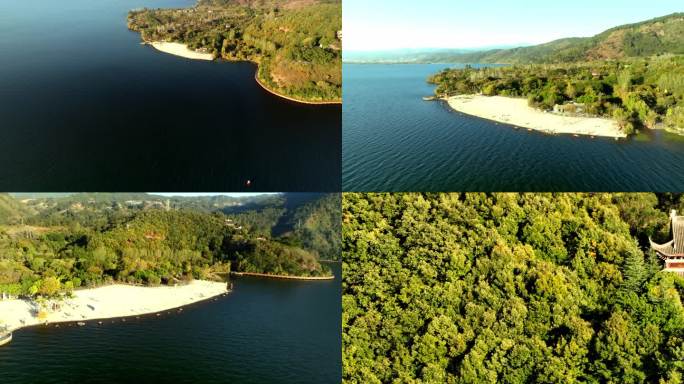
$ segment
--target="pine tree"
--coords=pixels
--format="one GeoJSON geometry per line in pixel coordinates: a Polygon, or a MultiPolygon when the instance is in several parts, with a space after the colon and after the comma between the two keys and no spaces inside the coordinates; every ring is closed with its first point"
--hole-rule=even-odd
{"type": "Polygon", "coordinates": [[[620,290],[626,293],[631,292],[640,293],[648,276],[648,272],[643,255],[640,251],[629,250],[625,258],[623,266],[623,282],[620,290]]]}

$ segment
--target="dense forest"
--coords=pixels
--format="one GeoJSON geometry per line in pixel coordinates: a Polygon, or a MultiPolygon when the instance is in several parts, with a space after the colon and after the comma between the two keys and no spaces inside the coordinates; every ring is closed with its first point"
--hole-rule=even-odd
{"type": "Polygon", "coordinates": [[[171,41],[184,43],[194,50],[211,53],[217,58],[228,60],[246,60],[258,63],[257,80],[275,92],[301,101],[312,102],[341,102],[341,2],[337,0],[272,0],[268,1],[228,0],[200,0],[195,7],[186,9],[144,9],[131,11],[128,16],[128,25],[131,30],[140,32],[143,41],[171,41]]]}
{"type": "Polygon", "coordinates": [[[684,376],[684,278],[662,271],[661,261],[648,248],[648,239],[665,240],[670,236],[668,222],[669,209],[684,209],[682,195],[664,194],[412,194],[344,194],[343,208],[343,380],[349,383],[499,383],[579,383],[681,383],[684,376]]]}
{"type": "Polygon", "coordinates": [[[428,81],[437,85],[435,93],[442,97],[463,94],[482,94],[488,96],[524,97],[528,99],[530,106],[549,111],[558,105],[563,107],[564,113],[579,114],[614,118],[626,133],[632,133],[637,129],[662,127],[673,132],[684,134],[684,57],[675,56],[621,61],[601,61],[573,64],[548,64],[518,65],[507,67],[475,68],[468,66],[463,69],[446,70],[431,77],[428,81]]]}
{"type": "MultiPolygon", "coordinates": [[[[287,237],[276,237],[253,230],[261,220],[258,212],[272,210],[297,194],[270,195],[247,198],[235,198],[224,196],[200,197],[166,197],[143,194],[78,194],[59,197],[18,197],[2,194],[0,198],[0,291],[16,295],[37,295],[50,296],[82,286],[90,287],[115,282],[150,285],[173,284],[191,279],[214,279],[226,272],[252,272],[296,276],[322,276],[330,274],[329,268],[319,263],[322,253],[327,259],[335,244],[310,243],[307,236],[298,234],[294,227],[287,230],[294,233],[287,237]],[[250,212],[257,212],[252,220],[247,219],[250,212]]],[[[330,225],[340,214],[340,196],[312,195],[305,204],[295,207],[292,215],[301,216],[312,223],[311,230],[314,238],[340,238],[339,225],[330,225]],[[333,211],[337,200],[337,214],[333,211]],[[337,235],[327,232],[337,230],[337,235]]],[[[337,239],[337,250],[341,247],[337,239]]]]}

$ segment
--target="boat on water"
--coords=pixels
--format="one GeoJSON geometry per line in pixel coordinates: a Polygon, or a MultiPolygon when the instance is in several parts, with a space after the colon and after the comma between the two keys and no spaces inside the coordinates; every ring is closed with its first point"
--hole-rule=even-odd
{"type": "Polygon", "coordinates": [[[0,346],[6,345],[12,341],[12,334],[11,332],[7,332],[5,333],[0,333],[0,346]]]}

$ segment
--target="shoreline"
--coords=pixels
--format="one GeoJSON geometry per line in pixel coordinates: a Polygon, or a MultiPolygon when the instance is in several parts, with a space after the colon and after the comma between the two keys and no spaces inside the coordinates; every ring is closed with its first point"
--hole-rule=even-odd
{"type": "Polygon", "coordinates": [[[297,276],[279,275],[259,273],[241,272],[230,272],[231,275],[242,276],[247,276],[268,278],[275,279],[303,280],[315,281],[322,280],[335,280],[335,275],[327,276],[297,276]]]}
{"type": "MultiPolygon", "coordinates": [[[[212,54],[196,52],[189,49],[186,44],[174,42],[159,42],[161,41],[149,42],[144,41],[140,44],[149,45],[161,52],[193,60],[216,61],[212,54]]],[[[268,92],[278,97],[291,101],[303,104],[314,105],[342,105],[342,101],[309,101],[297,99],[286,95],[281,94],[276,91],[269,88],[259,80],[258,76],[259,72],[259,62],[249,61],[256,64],[255,80],[259,86],[268,92]]]]}
{"type": "Polygon", "coordinates": [[[281,98],[291,101],[304,104],[315,105],[342,105],[342,101],[307,101],[296,99],[292,97],[281,94],[269,88],[259,80],[258,76],[259,72],[259,65],[257,62],[257,69],[255,73],[255,80],[259,86],[260,86],[265,90],[270,93],[281,98]]]}
{"type": "Polygon", "coordinates": [[[171,287],[166,286],[154,287],[145,287],[117,284],[101,287],[74,291],[73,298],[66,298],[58,302],[60,308],[50,312],[42,319],[34,315],[36,307],[34,302],[18,299],[0,301],[0,319],[8,328],[8,332],[14,332],[20,329],[40,325],[94,321],[108,319],[148,315],[179,308],[211,299],[228,293],[227,283],[222,283],[200,280],[195,280],[186,285],[171,287]]]}
{"type": "Polygon", "coordinates": [[[558,115],[538,110],[529,106],[526,99],[512,98],[500,96],[461,95],[443,98],[452,109],[462,113],[513,126],[542,132],[550,134],[569,134],[578,136],[605,137],[617,139],[628,137],[620,129],[615,121],[609,119],[593,117],[579,117],[558,115]]]}

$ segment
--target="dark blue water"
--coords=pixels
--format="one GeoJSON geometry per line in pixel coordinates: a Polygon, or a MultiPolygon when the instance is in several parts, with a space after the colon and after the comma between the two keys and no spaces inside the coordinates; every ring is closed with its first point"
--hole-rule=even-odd
{"type": "Polygon", "coordinates": [[[0,382],[4,384],[17,383],[127,383],[150,382],[183,383],[339,383],[341,375],[341,301],[340,264],[330,264],[338,278],[334,281],[322,282],[281,281],[244,277],[236,279],[233,292],[224,297],[190,306],[182,312],[163,313],[161,317],[107,321],[102,326],[92,322],[85,326],[35,327],[15,332],[13,341],[0,349],[0,382]]]}
{"type": "Polygon", "coordinates": [[[644,133],[627,140],[577,138],[570,136],[553,136],[522,130],[455,112],[442,102],[424,102],[421,97],[433,94],[433,86],[426,83],[427,77],[448,65],[379,65],[345,64],[343,70],[344,79],[343,142],[343,190],[348,191],[679,191],[684,190],[684,138],[661,131],[644,133]]]}
{"type": "Polygon", "coordinates": [[[96,191],[167,190],[339,191],[341,179],[341,107],[303,105],[281,99],[261,89],[254,81],[255,66],[249,63],[203,62],[174,57],[141,45],[139,34],[126,29],[127,10],[140,7],[184,7],[193,5],[195,0],[2,0],[0,7],[0,190],[63,191],[83,190],[96,191]],[[246,188],[246,180],[252,180],[252,187],[246,188]]]}

